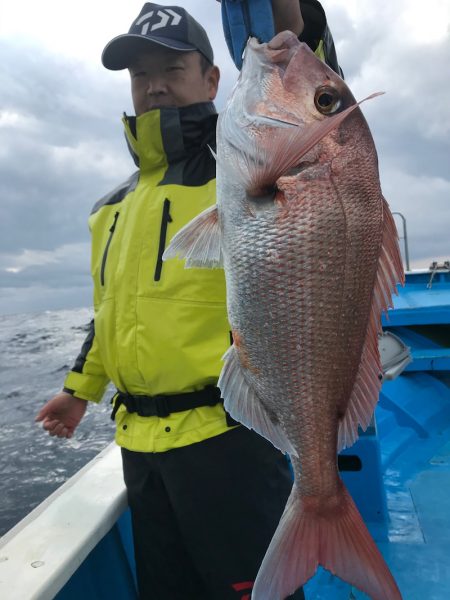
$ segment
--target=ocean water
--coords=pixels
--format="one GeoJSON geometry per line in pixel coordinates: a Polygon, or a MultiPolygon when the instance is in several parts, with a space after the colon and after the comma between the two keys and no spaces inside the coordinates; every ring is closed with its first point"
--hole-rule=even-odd
{"type": "Polygon", "coordinates": [[[112,441],[114,436],[114,425],[109,417],[111,410],[109,401],[113,394],[112,387],[107,393],[103,402],[97,405],[90,403],[87,412],[71,440],[63,440],[49,436],[34,419],[41,406],[61,389],[66,371],[71,367],[82,345],[92,313],[88,308],[74,310],[48,311],[44,313],[0,316],[0,536],[7,531],[112,441]]]}

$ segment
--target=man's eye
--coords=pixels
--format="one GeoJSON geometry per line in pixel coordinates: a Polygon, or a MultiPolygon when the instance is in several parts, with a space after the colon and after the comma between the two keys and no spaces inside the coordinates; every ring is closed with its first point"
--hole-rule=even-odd
{"type": "Polygon", "coordinates": [[[170,66],[165,69],[169,72],[178,71],[182,71],[183,69],[183,67],[178,65],[172,65],[174,66],[170,66]]]}
{"type": "Polygon", "coordinates": [[[144,71],[140,71],[133,73],[133,78],[137,78],[142,77],[146,75],[146,72],[144,71]]]}

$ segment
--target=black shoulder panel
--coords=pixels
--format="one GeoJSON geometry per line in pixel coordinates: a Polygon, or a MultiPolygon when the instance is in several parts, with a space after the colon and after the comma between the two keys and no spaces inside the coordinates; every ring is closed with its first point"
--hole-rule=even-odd
{"type": "Polygon", "coordinates": [[[322,5],[316,0],[303,0],[301,4],[301,11],[304,22],[304,28],[299,37],[300,41],[305,42],[314,51],[315,51],[323,35],[324,30],[326,26],[326,17],[322,5]]]}
{"type": "Polygon", "coordinates": [[[324,44],[325,54],[326,63],[339,75],[344,79],[344,74],[340,66],[339,66],[335,48],[333,39],[330,31],[327,25],[324,32],[323,40],[324,44]]]}
{"type": "Polygon", "coordinates": [[[302,0],[301,5],[301,10],[304,22],[304,29],[299,38],[299,40],[306,43],[314,52],[322,39],[324,44],[325,60],[326,62],[338,75],[343,76],[342,70],[339,67],[332,35],[328,27],[325,12],[323,8],[318,0],[302,0]]]}
{"type": "MultiPolygon", "coordinates": [[[[187,186],[200,186],[204,185],[216,177],[216,162],[211,150],[216,151],[216,134],[217,114],[211,102],[208,106],[198,105],[199,115],[196,120],[195,116],[195,106],[189,108],[190,114],[194,113],[191,121],[182,118],[181,124],[183,137],[179,136],[177,127],[165,127],[163,134],[163,142],[169,165],[159,185],[173,184],[187,186]]],[[[167,122],[169,118],[178,119],[178,114],[172,115],[168,114],[164,116],[167,122]]]]}
{"type": "Polygon", "coordinates": [[[133,191],[136,187],[139,180],[139,171],[136,171],[131,177],[124,182],[118,186],[111,192],[98,201],[94,206],[91,212],[91,215],[95,213],[102,207],[106,205],[112,205],[121,202],[129,192],[133,191]]]}
{"type": "Polygon", "coordinates": [[[81,350],[78,356],[75,361],[72,371],[79,373],[83,373],[83,368],[86,361],[87,356],[92,346],[95,334],[95,330],[94,319],[92,319],[89,326],[89,331],[82,346],[81,350]]]}
{"type": "Polygon", "coordinates": [[[189,157],[176,163],[170,164],[167,169],[163,178],[158,185],[164,185],[171,184],[187,186],[191,187],[204,185],[216,177],[216,165],[215,160],[209,148],[205,148],[189,157]]]}

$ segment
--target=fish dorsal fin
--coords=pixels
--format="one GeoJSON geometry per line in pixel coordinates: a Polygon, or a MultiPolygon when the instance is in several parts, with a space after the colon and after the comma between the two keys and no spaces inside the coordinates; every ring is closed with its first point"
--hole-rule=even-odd
{"type": "Polygon", "coordinates": [[[396,283],[404,284],[404,273],[395,223],[386,200],[383,198],[383,235],[367,333],[360,364],[350,400],[344,417],[340,423],[338,437],[338,451],[350,446],[358,439],[358,425],[365,431],[370,423],[375,407],[377,403],[382,382],[382,369],[378,346],[378,335],[381,331],[381,313],[392,307],[392,293],[397,294],[396,283]]]}
{"type": "Polygon", "coordinates": [[[224,407],[234,419],[268,439],[272,444],[283,452],[292,455],[298,455],[279,424],[273,422],[256,393],[246,381],[234,343],[223,356],[224,364],[218,383],[224,403],[224,407]]]}
{"type": "Polygon", "coordinates": [[[201,213],[181,229],[173,238],[163,255],[163,260],[168,260],[177,256],[182,259],[186,259],[185,268],[215,268],[223,266],[223,259],[221,243],[221,232],[218,219],[217,205],[213,205],[201,213]]]}

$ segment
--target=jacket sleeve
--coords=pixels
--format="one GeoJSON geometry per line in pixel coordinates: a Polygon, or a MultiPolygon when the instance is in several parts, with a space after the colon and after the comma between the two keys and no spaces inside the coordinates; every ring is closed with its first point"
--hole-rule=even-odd
{"type": "Polygon", "coordinates": [[[109,383],[109,379],[105,372],[100,356],[98,345],[95,335],[95,329],[94,318],[90,323],[88,334],[83,344],[80,352],[72,368],[67,375],[64,384],[64,391],[76,396],[82,399],[95,402],[100,402],[104,394],[106,387],[109,383]]]}
{"type": "Polygon", "coordinates": [[[343,78],[343,73],[338,63],[336,52],[332,35],[329,29],[325,12],[321,4],[318,0],[300,0],[302,16],[304,21],[304,29],[299,38],[300,41],[304,42],[339,75],[343,78]]]}

